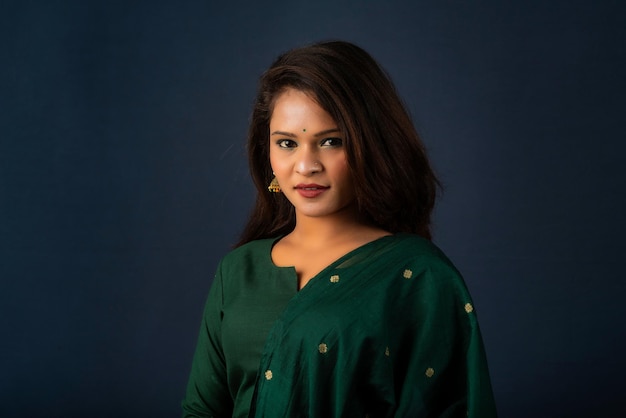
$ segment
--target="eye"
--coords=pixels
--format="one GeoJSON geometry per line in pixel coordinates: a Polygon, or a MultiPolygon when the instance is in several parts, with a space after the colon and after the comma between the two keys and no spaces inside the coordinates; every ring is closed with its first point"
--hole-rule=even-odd
{"type": "Polygon", "coordinates": [[[290,139],[280,139],[276,141],[276,144],[281,148],[293,148],[297,146],[297,143],[294,141],[290,139]]]}
{"type": "Polygon", "coordinates": [[[343,144],[343,140],[340,138],[327,138],[323,140],[322,139],[321,146],[332,147],[341,147],[343,144]]]}

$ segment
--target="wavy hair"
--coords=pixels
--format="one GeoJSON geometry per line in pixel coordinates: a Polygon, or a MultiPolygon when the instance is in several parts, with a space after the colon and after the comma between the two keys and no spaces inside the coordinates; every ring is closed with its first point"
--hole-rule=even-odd
{"type": "Polygon", "coordinates": [[[357,210],[362,222],[394,233],[401,232],[413,233],[431,239],[430,222],[439,183],[431,167],[423,144],[392,82],[385,72],[367,52],[353,44],[341,41],[330,41],[295,49],[282,54],[261,77],[249,128],[247,148],[251,175],[257,190],[256,202],[239,242],[239,246],[256,239],[274,237],[291,232],[295,226],[295,210],[282,193],[271,193],[266,189],[273,176],[269,160],[269,126],[274,104],[278,96],[290,87],[309,94],[334,120],[343,134],[348,166],[353,179],[357,210]]]}

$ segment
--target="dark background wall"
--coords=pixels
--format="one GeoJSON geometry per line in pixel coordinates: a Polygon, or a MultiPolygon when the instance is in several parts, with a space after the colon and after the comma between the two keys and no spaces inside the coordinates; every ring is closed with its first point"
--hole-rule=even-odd
{"type": "Polygon", "coordinates": [[[412,113],[446,189],[436,212],[435,239],[464,273],[479,313],[501,417],[625,417],[626,323],[624,307],[625,157],[626,6],[623,1],[299,1],[239,4],[207,1],[3,1],[0,12],[0,417],[71,417],[178,416],[202,309],[216,263],[234,243],[250,207],[253,194],[245,160],[244,139],[257,78],[279,52],[320,39],[341,38],[358,43],[372,53],[391,74],[412,113]]]}

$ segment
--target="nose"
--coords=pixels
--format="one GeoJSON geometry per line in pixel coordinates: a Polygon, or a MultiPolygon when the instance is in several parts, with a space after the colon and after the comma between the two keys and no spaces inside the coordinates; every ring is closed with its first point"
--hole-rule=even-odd
{"type": "Polygon", "coordinates": [[[302,147],[299,154],[298,159],[296,163],[296,172],[306,176],[310,176],[322,170],[322,166],[319,160],[317,152],[306,147],[302,147]]]}

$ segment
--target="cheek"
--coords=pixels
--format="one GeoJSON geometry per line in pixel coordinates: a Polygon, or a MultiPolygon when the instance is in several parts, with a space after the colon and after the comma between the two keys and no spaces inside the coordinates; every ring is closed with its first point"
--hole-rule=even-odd
{"type": "Polygon", "coordinates": [[[347,161],[344,160],[340,162],[336,165],[336,176],[340,179],[343,184],[348,186],[352,184],[353,183],[352,178],[349,167],[348,166],[347,161]]]}
{"type": "Polygon", "coordinates": [[[289,161],[284,158],[279,158],[275,153],[270,153],[270,162],[271,168],[274,173],[277,177],[284,175],[289,171],[289,161]]]}

